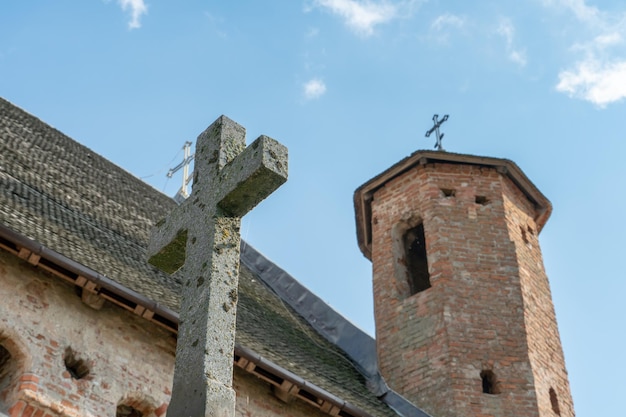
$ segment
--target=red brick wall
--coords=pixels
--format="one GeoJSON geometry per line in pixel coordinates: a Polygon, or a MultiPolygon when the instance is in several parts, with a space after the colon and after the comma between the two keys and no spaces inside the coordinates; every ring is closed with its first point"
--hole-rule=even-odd
{"type": "MultiPolygon", "coordinates": [[[[0,249],[0,342],[11,354],[12,365],[9,370],[8,384],[1,384],[4,379],[0,374],[0,414],[5,413],[12,417],[114,417],[119,403],[131,406],[142,412],[145,417],[164,417],[170,399],[175,345],[172,334],[116,306],[108,305],[97,311],[83,304],[72,286],[35,268],[0,249]],[[89,376],[75,380],[65,368],[63,357],[68,345],[90,366],[89,376]]],[[[234,385],[237,392],[236,415],[243,417],[256,416],[263,417],[276,416],[299,417],[328,415],[301,401],[285,404],[273,395],[269,384],[235,367],[234,385]]]]}
{"type": "Polygon", "coordinates": [[[554,389],[561,417],[573,416],[574,412],[567,373],[565,369],[563,353],[547,275],[544,270],[543,261],[536,230],[532,218],[532,210],[525,198],[513,184],[506,181],[504,205],[512,241],[515,241],[524,303],[524,314],[528,337],[529,358],[531,362],[540,412],[542,416],[555,416],[550,399],[550,389],[554,389]]]}
{"type": "Polygon", "coordinates": [[[372,262],[379,363],[383,375],[390,386],[436,417],[473,416],[477,417],[498,416],[552,417],[556,415],[549,404],[548,384],[558,392],[561,417],[573,417],[567,378],[550,295],[537,240],[532,207],[519,191],[494,169],[474,166],[436,163],[417,167],[393,179],[375,193],[372,205],[372,262]],[[420,223],[424,224],[431,288],[411,296],[407,290],[405,262],[401,240],[402,232],[420,223]],[[498,394],[483,394],[481,371],[492,371],[496,377],[498,394]],[[534,231],[530,247],[524,242],[519,224],[534,231]],[[454,190],[454,196],[446,196],[441,189],[454,190]],[[477,203],[477,197],[486,198],[486,203],[477,203]]]}

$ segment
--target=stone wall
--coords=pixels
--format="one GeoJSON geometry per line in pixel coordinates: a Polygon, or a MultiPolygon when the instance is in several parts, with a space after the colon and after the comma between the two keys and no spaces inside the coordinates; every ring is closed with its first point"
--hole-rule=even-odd
{"type": "Polygon", "coordinates": [[[388,182],[374,194],[372,205],[372,256],[378,355],[381,372],[391,387],[436,417],[474,416],[573,417],[571,398],[547,278],[544,271],[534,220],[534,208],[511,181],[493,168],[458,164],[432,163],[415,167],[388,182]],[[423,224],[431,287],[412,294],[407,283],[407,256],[404,250],[403,233],[423,224]],[[550,387],[555,391],[559,405],[554,407],[550,387]]]}
{"type": "MultiPolygon", "coordinates": [[[[94,310],[82,302],[74,287],[32,266],[0,249],[0,344],[10,355],[5,364],[0,366],[0,412],[12,417],[114,417],[119,405],[121,415],[134,417],[133,408],[144,417],[164,417],[170,398],[176,339],[172,334],[118,307],[106,303],[101,310],[94,310]]],[[[235,367],[234,385],[237,392],[236,415],[241,416],[321,416],[326,414],[300,401],[286,404],[275,397],[269,384],[235,367]]]]}

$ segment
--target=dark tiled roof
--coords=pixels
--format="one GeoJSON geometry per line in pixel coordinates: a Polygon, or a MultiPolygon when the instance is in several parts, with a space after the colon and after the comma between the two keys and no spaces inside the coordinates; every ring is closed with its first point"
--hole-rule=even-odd
{"type": "MultiPolygon", "coordinates": [[[[125,171],[36,118],[0,98],[0,223],[25,236],[173,310],[178,312],[180,282],[148,265],[145,260],[145,251],[152,225],[175,207],[174,201],[125,171]]],[[[239,307],[237,325],[237,343],[260,354],[280,366],[373,415],[392,416],[396,414],[366,389],[364,378],[337,347],[317,334],[308,323],[278,297],[252,272],[242,264],[241,269],[239,307]]]]}

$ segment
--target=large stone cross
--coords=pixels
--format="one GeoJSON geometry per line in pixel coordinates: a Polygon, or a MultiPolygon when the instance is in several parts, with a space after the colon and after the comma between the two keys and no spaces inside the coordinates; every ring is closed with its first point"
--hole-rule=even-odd
{"type": "Polygon", "coordinates": [[[240,253],[240,218],[287,180],[287,149],[275,140],[262,135],[246,148],[245,143],[245,129],[223,115],[199,136],[196,145],[194,177],[191,196],[154,228],[148,250],[149,262],[168,273],[178,272],[183,284],[172,396],[167,415],[171,417],[234,417],[235,393],[232,387],[236,315],[240,253]]]}

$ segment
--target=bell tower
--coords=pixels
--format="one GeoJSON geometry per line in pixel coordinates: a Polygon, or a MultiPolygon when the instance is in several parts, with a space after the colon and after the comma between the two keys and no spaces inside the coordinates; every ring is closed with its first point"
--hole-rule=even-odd
{"type": "Polygon", "coordinates": [[[574,417],[574,411],[554,309],[537,236],[550,216],[551,204],[516,165],[508,160],[436,151],[417,151],[358,188],[354,195],[359,247],[372,264],[378,360],[381,373],[390,387],[434,417],[574,417]]]}

